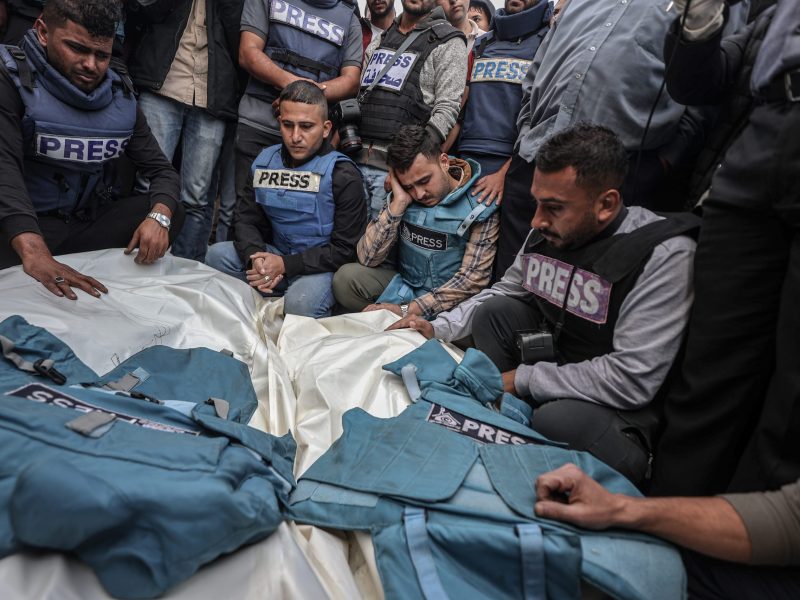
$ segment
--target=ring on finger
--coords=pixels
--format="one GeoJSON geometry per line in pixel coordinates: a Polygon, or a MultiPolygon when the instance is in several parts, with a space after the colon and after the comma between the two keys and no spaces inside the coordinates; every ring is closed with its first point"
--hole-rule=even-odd
{"type": "Polygon", "coordinates": [[[269,282],[271,278],[269,275],[265,275],[264,277],[264,281],[267,282],[269,282]]]}
{"type": "Polygon", "coordinates": [[[56,276],[54,280],[57,286],[58,285],[63,284],[66,282],[65,278],[59,275],[60,276],[56,276]]]}

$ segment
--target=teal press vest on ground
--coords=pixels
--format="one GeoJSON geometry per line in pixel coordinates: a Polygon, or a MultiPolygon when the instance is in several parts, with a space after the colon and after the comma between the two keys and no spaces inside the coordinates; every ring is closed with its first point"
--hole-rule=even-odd
{"type": "Polygon", "coordinates": [[[101,379],[59,339],[19,317],[11,317],[0,323],[3,356],[0,360],[0,444],[5,450],[0,470],[0,557],[29,548],[69,551],[91,566],[109,594],[122,598],[156,598],[217,557],[269,536],[283,520],[283,508],[294,483],[292,469],[296,444],[289,434],[280,439],[244,425],[255,407],[255,398],[245,366],[229,356],[203,348],[185,351],[161,347],[150,348],[130,358],[101,379]]]}

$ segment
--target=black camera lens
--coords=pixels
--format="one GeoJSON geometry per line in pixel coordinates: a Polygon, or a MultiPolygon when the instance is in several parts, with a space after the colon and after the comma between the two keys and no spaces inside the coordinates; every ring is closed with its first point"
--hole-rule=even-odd
{"type": "Polygon", "coordinates": [[[361,151],[363,146],[362,143],[357,126],[350,124],[345,124],[339,130],[339,134],[340,140],[338,149],[345,154],[353,154],[361,151]]]}

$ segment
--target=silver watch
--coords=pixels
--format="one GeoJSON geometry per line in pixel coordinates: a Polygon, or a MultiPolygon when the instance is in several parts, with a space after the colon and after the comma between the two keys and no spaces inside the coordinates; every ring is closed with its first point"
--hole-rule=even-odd
{"type": "Polygon", "coordinates": [[[403,318],[407,316],[408,310],[408,304],[402,304],[400,305],[401,315],[403,318]]]}
{"type": "Polygon", "coordinates": [[[171,223],[171,219],[165,215],[165,214],[153,211],[146,216],[155,220],[159,225],[168,230],[170,229],[171,223]]]}

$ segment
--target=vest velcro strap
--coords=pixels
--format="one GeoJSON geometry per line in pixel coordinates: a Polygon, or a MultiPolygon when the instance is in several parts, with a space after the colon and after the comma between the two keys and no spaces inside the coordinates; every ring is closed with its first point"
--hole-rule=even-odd
{"type": "Polygon", "coordinates": [[[94,438],[99,438],[110,430],[116,420],[116,416],[110,413],[99,410],[94,410],[68,422],[64,425],[68,428],[87,437],[94,438]]]}
{"type": "Polygon", "coordinates": [[[0,336],[0,346],[3,356],[14,364],[19,370],[30,373],[35,373],[47,377],[58,385],[63,385],[66,381],[66,377],[54,367],[54,360],[47,358],[41,358],[33,362],[24,359],[19,353],[15,352],[15,344],[8,338],[4,336],[0,336]]]}
{"type": "Polygon", "coordinates": [[[271,59],[296,67],[298,67],[334,76],[338,75],[338,69],[320,62],[312,60],[282,48],[270,48],[268,54],[271,59]]]}
{"type": "Polygon", "coordinates": [[[421,391],[418,379],[417,378],[417,370],[415,365],[409,363],[401,368],[401,376],[404,384],[408,392],[412,402],[416,403],[421,397],[421,391]]]}
{"type": "Polygon", "coordinates": [[[22,86],[29,90],[33,90],[35,84],[30,67],[27,61],[27,57],[22,49],[16,46],[10,46],[6,48],[17,63],[18,75],[22,86]]]}
{"type": "Polygon", "coordinates": [[[519,538],[521,555],[523,586],[523,599],[528,600],[545,600],[547,597],[545,583],[547,579],[546,574],[544,546],[541,528],[534,524],[520,524],[515,527],[519,538]]]}
{"type": "Polygon", "coordinates": [[[409,554],[417,577],[417,581],[426,600],[447,600],[448,596],[440,579],[430,547],[430,543],[426,523],[426,514],[424,510],[416,507],[406,507],[404,513],[404,526],[409,554]]]}
{"type": "Polygon", "coordinates": [[[470,213],[465,218],[459,226],[456,233],[460,237],[462,237],[472,225],[481,213],[482,214],[486,209],[487,205],[483,203],[480,203],[474,207],[470,213]]]}
{"type": "Polygon", "coordinates": [[[205,403],[214,407],[216,413],[219,418],[227,420],[230,408],[230,404],[225,400],[217,398],[211,398],[207,399],[205,403]]]}

